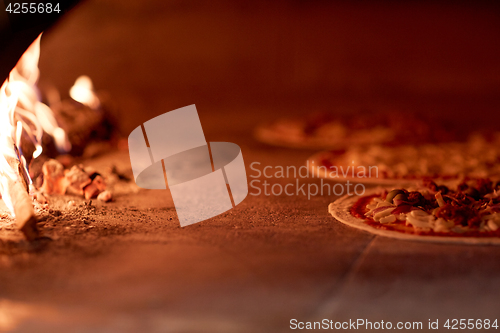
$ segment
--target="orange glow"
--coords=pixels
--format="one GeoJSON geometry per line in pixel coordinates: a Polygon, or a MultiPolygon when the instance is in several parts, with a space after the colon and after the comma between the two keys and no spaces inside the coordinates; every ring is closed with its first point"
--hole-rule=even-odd
{"type": "Polygon", "coordinates": [[[36,85],[39,77],[38,61],[40,53],[40,35],[25,52],[7,79],[0,88],[0,192],[8,208],[13,214],[13,208],[8,193],[8,180],[16,181],[21,177],[18,170],[14,170],[8,159],[18,159],[24,171],[25,175],[29,175],[26,164],[26,160],[22,154],[21,145],[21,137],[29,138],[35,148],[32,158],[37,158],[43,151],[41,143],[44,132],[53,137],[58,150],[65,153],[71,149],[71,145],[63,129],[59,127],[53,113],[52,109],[40,101],[40,94],[36,85]]]}
{"type": "Polygon", "coordinates": [[[100,105],[100,101],[94,91],[92,80],[87,76],[84,75],[77,78],[74,84],[70,90],[70,94],[71,98],[93,109],[97,109],[100,105]]]}

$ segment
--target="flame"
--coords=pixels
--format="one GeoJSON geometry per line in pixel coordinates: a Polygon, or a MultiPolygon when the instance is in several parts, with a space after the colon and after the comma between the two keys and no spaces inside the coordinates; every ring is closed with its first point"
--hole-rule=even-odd
{"type": "Polygon", "coordinates": [[[99,99],[95,93],[91,79],[87,76],[83,75],[76,79],[75,83],[70,89],[70,95],[72,99],[85,105],[93,109],[99,108],[100,104],[99,99]]]}
{"type": "Polygon", "coordinates": [[[36,85],[39,77],[38,61],[40,53],[40,35],[25,52],[7,79],[0,88],[0,192],[9,209],[13,212],[12,204],[8,195],[7,184],[9,179],[15,181],[19,179],[20,171],[31,185],[27,168],[26,161],[21,150],[21,137],[25,134],[36,148],[32,158],[37,158],[44,151],[41,144],[44,131],[53,137],[57,148],[61,152],[66,152],[71,149],[71,145],[63,129],[59,127],[53,113],[52,109],[40,101],[40,95],[36,85]],[[18,160],[24,170],[14,170],[7,160],[13,158],[18,160]]]}

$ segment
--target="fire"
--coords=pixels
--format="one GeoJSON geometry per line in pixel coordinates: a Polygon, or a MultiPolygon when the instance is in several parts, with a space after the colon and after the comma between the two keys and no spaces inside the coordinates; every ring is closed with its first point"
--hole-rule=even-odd
{"type": "MultiPolygon", "coordinates": [[[[8,186],[13,182],[18,182],[31,186],[32,182],[29,176],[26,159],[22,151],[21,140],[28,138],[34,146],[33,158],[39,157],[43,150],[42,143],[42,137],[44,133],[50,135],[54,140],[57,149],[61,152],[67,152],[71,149],[71,145],[65,132],[57,123],[53,110],[47,105],[41,102],[40,93],[36,85],[39,77],[38,63],[40,52],[40,35],[25,52],[7,79],[0,88],[0,192],[6,204],[13,215],[15,210],[8,186]],[[13,164],[18,164],[18,168],[13,164]]],[[[88,77],[80,77],[72,88],[71,97],[81,103],[94,107],[99,107],[99,100],[93,92],[92,83],[88,77]]]]}
{"type": "Polygon", "coordinates": [[[84,75],[77,78],[74,84],[70,89],[70,97],[75,100],[91,108],[91,109],[95,109],[99,108],[100,104],[99,98],[96,96],[91,79],[87,76],[84,75]]]}

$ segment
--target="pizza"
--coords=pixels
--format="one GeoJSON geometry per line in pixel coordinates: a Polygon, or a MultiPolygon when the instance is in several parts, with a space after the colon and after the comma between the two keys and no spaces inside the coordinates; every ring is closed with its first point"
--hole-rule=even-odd
{"type": "Polygon", "coordinates": [[[360,113],[353,115],[336,115],[332,113],[318,113],[305,117],[287,118],[279,119],[269,123],[258,126],[255,132],[255,137],[260,141],[268,144],[296,148],[321,149],[345,148],[354,145],[381,144],[419,144],[425,142],[438,142],[449,141],[455,138],[453,132],[437,120],[407,112],[394,111],[370,112],[360,113]]]}
{"type": "Polygon", "coordinates": [[[308,159],[307,165],[312,174],[318,177],[341,181],[349,180],[364,183],[395,184],[411,184],[426,178],[431,178],[443,180],[456,180],[462,177],[481,178],[500,178],[500,132],[489,136],[473,135],[465,142],[451,142],[431,144],[390,146],[384,145],[353,146],[345,149],[319,152],[308,159]]]}
{"type": "Polygon", "coordinates": [[[376,189],[366,193],[362,196],[345,196],[330,204],[328,210],[336,219],[348,225],[379,235],[395,238],[411,240],[478,244],[500,244],[500,182],[494,182],[490,179],[472,179],[464,178],[457,184],[455,189],[442,185],[428,179],[424,180],[423,185],[415,188],[405,187],[386,189],[376,189]]]}

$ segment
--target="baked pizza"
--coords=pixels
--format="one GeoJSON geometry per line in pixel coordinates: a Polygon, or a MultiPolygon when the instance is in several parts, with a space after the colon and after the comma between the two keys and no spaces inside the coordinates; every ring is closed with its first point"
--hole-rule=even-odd
{"type": "Polygon", "coordinates": [[[361,196],[346,196],[330,204],[328,208],[333,217],[346,224],[379,235],[395,238],[428,241],[465,243],[478,244],[500,244],[500,182],[494,182],[489,179],[463,179],[457,184],[455,189],[442,185],[437,185],[433,180],[426,179],[421,187],[413,188],[376,189],[361,196]]]}
{"type": "Polygon", "coordinates": [[[376,111],[347,115],[336,115],[332,113],[319,113],[301,118],[284,118],[256,127],[255,137],[260,141],[268,144],[296,148],[322,149],[343,148],[355,145],[380,144],[418,144],[426,142],[438,142],[449,141],[455,138],[452,130],[447,129],[445,125],[434,119],[406,112],[394,111],[376,111]]]}
{"type": "Polygon", "coordinates": [[[454,180],[463,177],[479,178],[492,177],[500,177],[500,133],[495,133],[488,136],[474,135],[464,142],[452,142],[432,144],[391,146],[383,145],[354,146],[341,150],[331,150],[318,153],[312,156],[306,163],[313,176],[340,181],[350,180],[365,183],[392,184],[412,184],[425,178],[431,178],[443,180],[454,180]]]}

